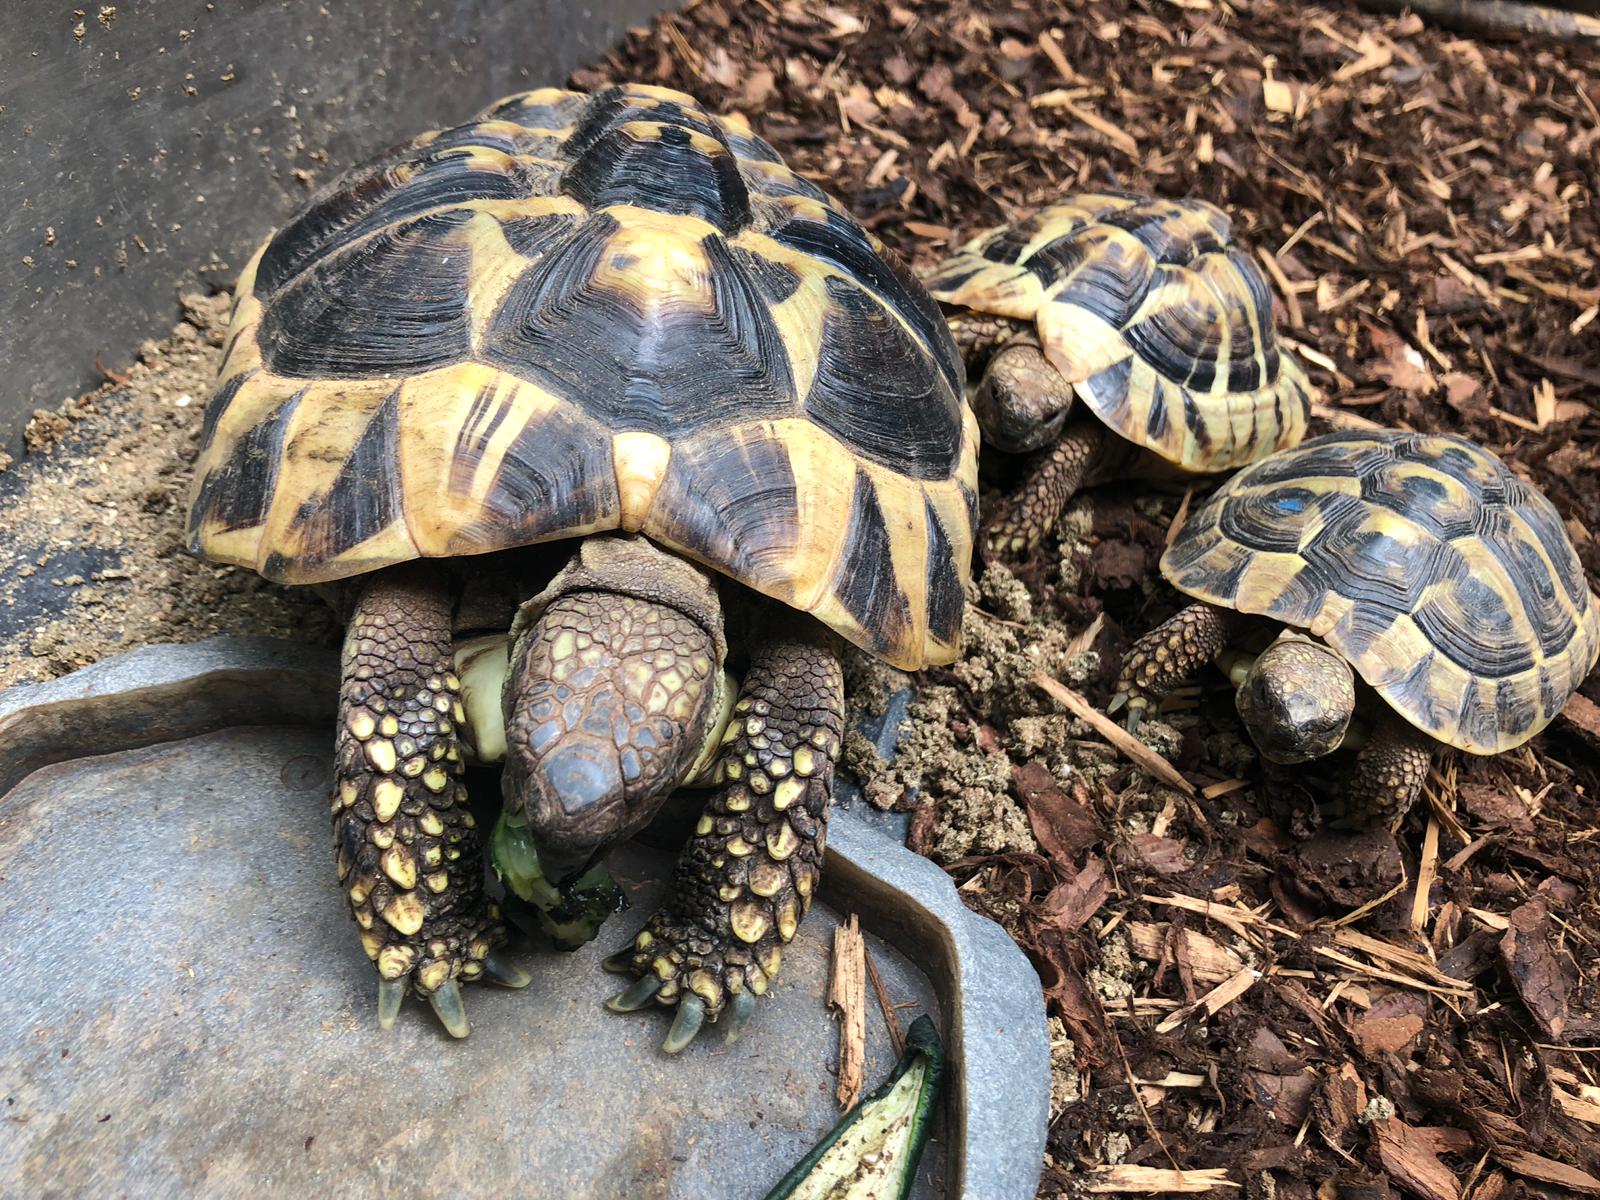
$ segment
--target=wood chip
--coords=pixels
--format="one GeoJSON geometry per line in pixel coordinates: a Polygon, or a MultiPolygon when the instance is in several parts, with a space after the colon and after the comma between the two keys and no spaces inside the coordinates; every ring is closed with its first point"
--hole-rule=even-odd
{"type": "Polygon", "coordinates": [[[1042,672],[1031,677],[1032,682],[1078,717],[1090,725],[1112,745],[1149,774],[1190,796],[1197,794],[1194,786],[1169,763],[1111,719],[1089,704],[1081,695],[1042,672]]]}
{"type": "Polygon", "coordinates": [[[1166,1033],[1176,1028],[1191,1016],[1200,1011],[1211,1016],[1242,995],[1263,977],[1262,972],[1245,967],[1204,995],[1196,1004],[1179,1009],[1156,1026],[1156,1033],[1166,1033]]]}
{"type": "Polygon", "coordinates": [[[827,1001],[840,1021],[839,1064],[836,1094],[841,1111],[853,1108],[860,1096],[863,1084],[865,1044],[866,977],[865,944],[856,915],[852,913],[845,924],[835,928],[832,965],[827,1001]]]}
{"type": "Polygon", "coordinates": [[[1493,1156],[1505,1167],[1526,1178],[1560,1186],[1584,1195],[1600,1195],[1600,1180],[1578,1168],[1523,1150],[1500,1147],[1493,1156]]]}
{"type": "Polygon", "coordinates": [[[1126,1165],[1095,1168],[1085,1189],[1091,1193],[1126,1193],[1149,1194],[1172,1193],[1203,1193],[1218,1187],[1241,1187],[1230,1176],[1225,1168],[1183,1171],[1126,1165]]]}

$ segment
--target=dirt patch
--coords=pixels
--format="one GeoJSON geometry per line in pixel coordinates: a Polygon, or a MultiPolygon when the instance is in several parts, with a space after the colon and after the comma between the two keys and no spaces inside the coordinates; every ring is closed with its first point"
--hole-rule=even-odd
{"type": "Polygon", "coordinates": [[[0,476],[0,524],[8,533],[0,547],[0,687],[57,676],[118,652],[153,642],[200,639],[222,633],[271,635],[327,642],[338,636],[329,612],[309,593],[275,587],[251,572],[200,562],[184,549],[184,514],[204,407],[214,381],[227,319],[227,297],[185,297],[185,318],[165,341],[146,343],[128,376],[50,412],[38,412],[26,429],[28,456],[0,476]]]}
{"type": "MultiPolygon", "coordinates": [[[[1181,769],[1195,795],[1150,780],[1029,681],[1042,671],[1102,706],[1126,640],[1171,613],[1179,601],[1152,573],[1180,497],[1106,486],[1078,500],[1037,557],[974,588],[962,661],[923,677],[892,764],[852,737],[846,759],[873,803],[912,812],[910,843],[947,867],[968,903],[999,921],[1034,959],[1048,996],[1056,1089],[1043,1196],[1123,1183],[1129,1170],[1209,1172],[1219,1197],[1492,1197],[1600,1189],[1598,910],[1597,710],[1580,706],[1525,749],[1493,760],[1444,761],[1398,838],[1364,843],[1328,833],[1317,810],[1327,786],[1311,774],[1264,772],[1215,677],[1145,724],[1141,737],[1181,769]]],[[[1201,196],[1225,207],[1272,277],[1280,319],[1330,397],[1323,424],[1369,421],[1478,438],[1545,491],[1567,519],[1592,582],[1600,564],[1600,301],[1594,255],[1600,240],[1600,53],[1591,47],[1464,37],[1418,20],[1263,0],[996,5],[708,0],[652,24],[576,84],[635,78],[690,90],[713,106],[744,111],[796,168],[837,194],[894,249],[923,266],[967,235],[1078,188],[1108,186],[1201,196]]],[[[323,609],[240,571],[199,565],[181,551],[182,502],[222,312],[214,300],[147,357],[125,387],[104,389],[35,428],[52,445],[0,475],[0,515],[22,531],[23,556],[0,571],[0,683],[57,673],[138,642],[240,630],[332,638],[323,609]]],[[[855,656],[848,669],[854,706],[876,714],[905,677],[855,656]]]]}

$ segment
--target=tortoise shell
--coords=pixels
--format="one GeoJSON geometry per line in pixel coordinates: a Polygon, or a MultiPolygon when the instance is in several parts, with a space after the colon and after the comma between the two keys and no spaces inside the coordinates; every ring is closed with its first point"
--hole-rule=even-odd
{"type": "Polygon", "coordinates": [[[1278,341],[1267,283],[1250,255],[1230,241],[1231,219],[1214,205],[1196,200],[1166,200],[1119,193],[1078,194],[1014,224],[984,232],[951,256],[927,281],[934,298],[951,306],[1035,324],[1044,355],[1104,424],[1121,437],[1190,472],[1231,470],[1301,441],[1309,418],[1312,389],[1297,361],[1278,341]]]}
{"type": "Polygon", "coordinates": [[[617,528],[642,534],[828,624],[849,640],[907,669],[955,657],[974,525],[977,428],[964,402],[963,366],[938,309],[918,282],[819,188],[793,172],[740,118],[710,115],[684,93],[632,85],[588,95],[551,88],[506,98],[461,127],[427,134],[343,176],[265,244],[241,275],[218,388],[207,411],[188,528],[193,551],[296,585],[341,579],[421,556],[469,556],[617,528]]]}
{"type": "Polygon", "coordinates": [[[1183,592],[1218,606],[1271,617],[1311,633],[1345,656],[1363,679],[1409,722],[1446,744],[1478,754],[1493,754],[1522,744],[1554,718],[1594,665],[1600,649],[1600,601],[1591,595],[1578,556],[1553,505],[1490,452],[1463,438],[1378,431],[1331,433],[1274,456],[1236,475],[1186,521],[1161,561],[1162,572],[1183,592]]]}

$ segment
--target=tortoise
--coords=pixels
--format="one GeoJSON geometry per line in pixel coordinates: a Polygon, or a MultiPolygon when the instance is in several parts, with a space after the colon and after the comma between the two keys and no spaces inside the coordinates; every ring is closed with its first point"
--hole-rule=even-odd
{"type": "Polygon", "coordinates": [[[1183,476],[1228,471],[1300,442],[1308,422],[1312,391],[1304,372],[1276,334],[1268,285],[1250,255],[1232,241],[1230,216],[1203,200],[1154,198],[1120,191],[1077,194],[1015,223],[982,232],[943,262],[927,279],[978,382],[972,399],[986,446],[1011,455],[1040,451],[1020,488],[986,520],[980,548],[988,555],[1018,555],[1037,547],[1080,486],[1130,474],[1183,476]],[[1076,397],[1089,415],[1073,416],[1076,397]]]}
{"type": "Polygon", "coordinates": [[[332,803],[338,870],[366,952],[377,966],[379,1023],[391,1025],[407,991],[427,999],[452,1035],[468,1034],[461,981],[527,982],[501,951],[505,924],[484,887],[480,841],[461,776],[475,742],[503,753],[504,819],[527,831],[549,880],[567,890],[687,781],[715,785],[662,904],[612,966],[639,976],[613,1007],[677,1006],[669,1052],[731,1006],[734,1037],[777,971],[820,876],[831,776],[842,738],[841,639],[908,671],[957,656],[975,515],[977,425],[965,403],[962,360],[924,288],[821,189],[795,173],[740,117],[713,115],[676,90],[629,84],[587,94],[550,88],[504,98],[469,122],[396,147],[333,182],[260,249],[241,275],[217,389],[206,414],[188,527],[193,552],[285,584],[333,586],[347,613],[332,803]],[[500,634],[503,678],[466,697],[455,654],[500,634]]]}
{"type": "Polygon", "coordinates": [[[1458,436],[1360,430],[1330,433],[1279,453],[1235,475],[1182,524],[1160,564],[1166,579],[1198,601],[1140,638],[1125,657],[1112,709],[1127,703],[1130,718],[1216,658],[1229,670],[1239,712],[1263,757],[1279,763],[1304,762],[1329,753],[1344,743],[1358,699],[1356,675],[1380,702],[1345,792],[1343,825],[1395,828],[1418,795],[1438,745],[1489,756],[1520,746],[1551,722],[1594,665],[1600,650],[1600,600],[1590,594],[1578,556],[1553,504],[1483,447],[1458,436]],[[1256,657],[1230,650],[1268,622],[1288,628],[1256,657]]]}

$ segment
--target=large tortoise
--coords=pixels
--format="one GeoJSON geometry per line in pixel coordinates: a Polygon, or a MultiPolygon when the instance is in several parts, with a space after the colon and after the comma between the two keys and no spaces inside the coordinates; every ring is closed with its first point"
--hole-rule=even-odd
{"type": "Polygon", "coordinates": [[[1300,366],[1278,337],[1267,282],[1247,250],[1233,241],[1230,216],[1206,201],[1093,191],[1068,197],[1018,221],[981,233],[950,256],[927,279],[973,372],[981,372],[973,401],[986,446],[1007,454],[1037,453],[1021,486],[986,519],[982,547],[987,554],[1011,555],[1034,549],[1078,487],[1130,474],[1183,476],[1232,470],[1299,442],[1308,422],[1312,390],[1300,366]]]}
{"type": "Polygon", "coordinates": [[[1229,668],[1239,712],[1263,756],[1278,763],[1303,763],[1343,745],[1362,694],[1374,695],[1374,716],[1344,793],[1344,824],[1395,827],[1420,792],[1434,751],[1441,744],[1485,756],[1526,743],[1557,715],[1600,656],[1600,600],[1591,595],[1578,557],[1556,508],[1489,451],[1461,437],[1363,429],[1323,435],[1241,471],[1184,522],[1160,563],[1163,574],[1196,602],[1138,640],[1125,657],[1113,709],[1126,703],[1135,722],[1142,709],[1216,659],[1229,668]],[[1261,650],[1261,641],[1285,626],[1288,631],[1261,650]]]}
{"type": "Polygon", "coordinates": [[[818,882],[832,770],[843,732],[838,636],[906,670],[951,660],[957,651],[975,508],[976,425],[965,405],[962,364],[936,307],[919,284],[821,190],[789,169],[739,118],[713,116],[681,92],[634,84],[588,95],[551,88],[506,98],[464,126],[424,135],[339,178],[261,249],[241,277],[219,385],[207,412],[189,525],[194,551],[292,585],[340,582],[348,612],[332,806],[338,866],[365,949],[379,970],[379,1020],[391,1023],[407,989],[427,998],[453,1035],[468,1032],[458,980],[526,981],[494,952],[504,931],[483,889],[480,844],[461,779],[464,753],[503,715],[505,812],[530,831],[549,877],[570,885],[613,844],[642,828],[672,790],[691,779],[717,783],[667,895],[620,964],[640,978],[614,1005],[677,1004],[670,1050],[731,1004],[736,1034],[773,975],[818,882]],[[454,651],[475,633],[506,632],[512,637],[502,702],[464,706],[454,651]],[[483,604],[512,585],[525,605],[483,604]],[[743,677],[735,702],[723,685],[725,666],[743,677]]]}

